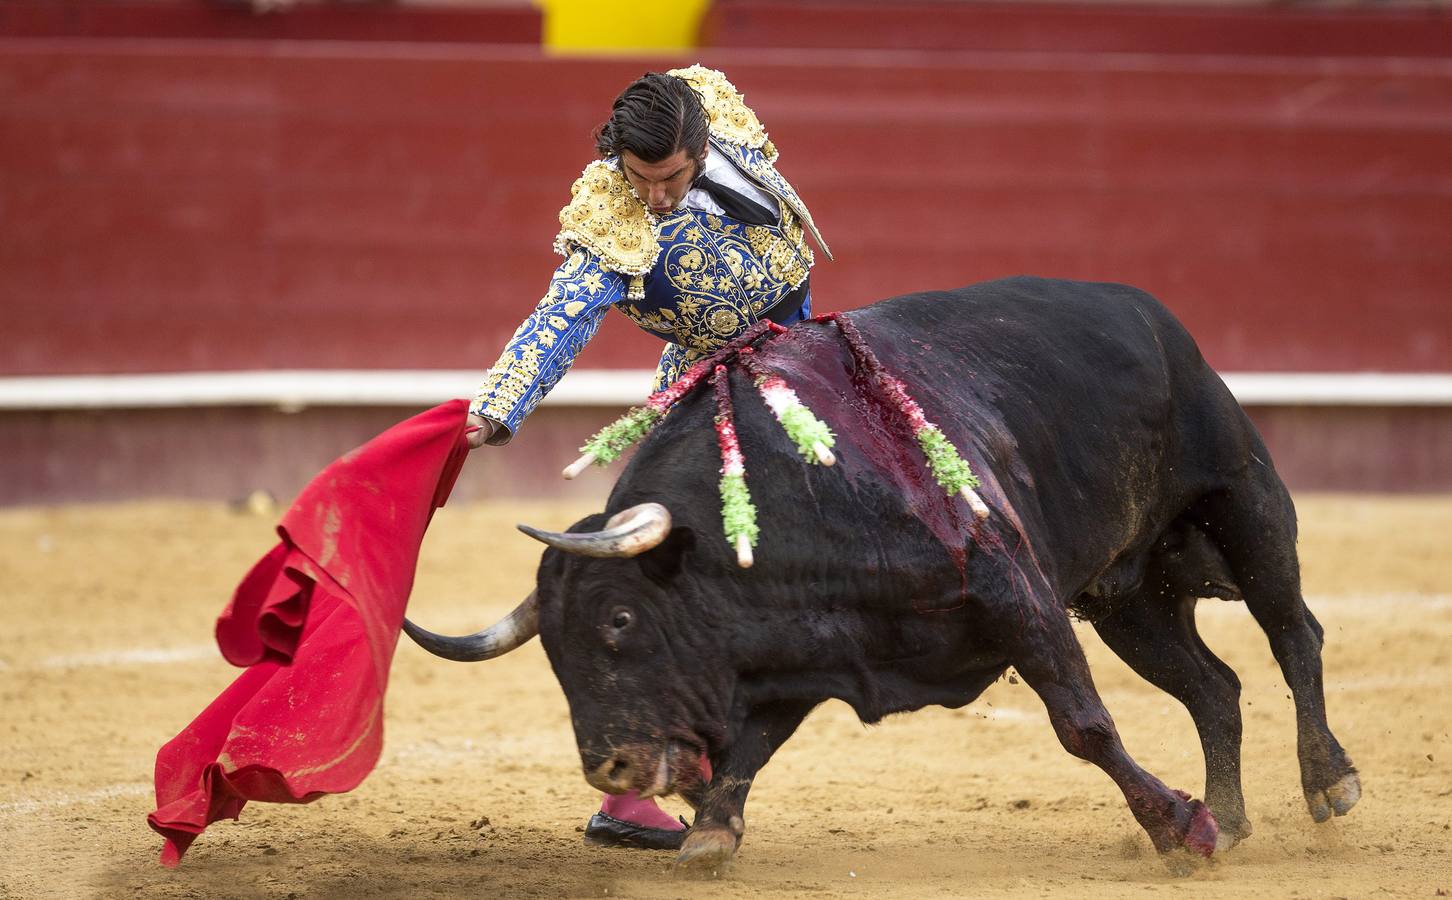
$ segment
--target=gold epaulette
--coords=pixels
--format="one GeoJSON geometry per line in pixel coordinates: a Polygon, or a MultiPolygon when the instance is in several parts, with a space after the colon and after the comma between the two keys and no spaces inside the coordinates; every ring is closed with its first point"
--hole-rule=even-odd
{"type": "Polygon", "coordinates": [[[606,161],[598,160],[589,164],[571,188],[572,199],[559,213],[561,228],[554,245],[557,252],[568,256],[570,244],[582,246],[597,256],[606,269],[630,275],[643,275],[652,269],[660,251],[656,234],[657,220],[634,193],[624,175],[606,161]]]}
{"type": "Polygon", "coordinates": [[[753,111],[747,107],[741,94],[722,73],[697,64],[687,68],[670,70],[667,74],[684,80],[700,94],[709,119],[709,128],[712,135],[723,141],[763,151],[769,161],[774,162],[778,154],[766,131],[753,111]]]}

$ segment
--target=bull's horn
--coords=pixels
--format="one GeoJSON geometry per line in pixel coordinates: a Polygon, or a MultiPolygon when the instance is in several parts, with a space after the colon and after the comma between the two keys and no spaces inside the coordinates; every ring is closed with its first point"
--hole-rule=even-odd
{"type": "Polygon", "coordinates": [[[617,513],[608,520],[604,530],[590,533],[559,533],[544,531],[522,524],[517,526],[521,532],[553,547],[569,552],[597,558],[616,557],[633,557],[662,543],[669,533],[672,519],[667,508],[657,503],[643,503],[617,513]]]}
{"type": "Polygon", "coordinates": [[[523,602],[495,625],[474,634],[465,636],[444,636],[425,630],[405,618],[403,628],[413,641],[432,654],[455,661],[470,662],[487,660],[504,654],[524,644],[537,635],[539,630],[537,594],[533,591],[523,602]]]}

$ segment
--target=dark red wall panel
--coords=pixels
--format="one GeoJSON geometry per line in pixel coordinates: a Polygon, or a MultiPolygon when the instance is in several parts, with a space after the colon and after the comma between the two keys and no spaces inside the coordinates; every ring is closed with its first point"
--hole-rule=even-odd
{"type": "MultiPolygon", "coordinates": [[[[527,49],[313,43],[0,40],[0,374],[310,367],[486,367],[543,290],[556,260],[549,247],[570,184],[590,157],[590,134],[620,87],[647,68],[665,68],[681,60],[549,60],[527,49]]],[[[869,56],[720,51],[707,56],[743,89],[782,149],[781,167],[806,197],[840,260],[819,265],[812,282],[818,311],[852,307],[892,294],[1021,273],[1127,281],[1155,292],[1187,321],[1214,365],[1227,370],[1452,370],[1452,62],[1434,59],[1283,59],[1035,54],[869,56]]],[[[659,345],[613,316],[581,364],[648,367],[659,345]]]]}
{"type": "Polygon", "coordinates": [[[1037,4],[949,0],[885,3],[873,0],[714,0],[701,28],[704,44],[715,47],[877,49],[928,51],[1027,51],[1284,56],[1452,56],[1452,15],[1445,7],[1401,8],[1364,5],[1359,8],[1317,8],[1307,5],[1255,6],[1037,4]]]}
{"type": "Polygon", "coordinates": [[[313,2],[258,12],[245,0],[6,0],[0,3],[0,36],[68,38],[174,38],[294,40],[412,41],[490,43],[520,43],[538,46],[542,33],[542,13],[526,0],[503,0],[459,6],[410,5],[387,2],[313,2]]]}

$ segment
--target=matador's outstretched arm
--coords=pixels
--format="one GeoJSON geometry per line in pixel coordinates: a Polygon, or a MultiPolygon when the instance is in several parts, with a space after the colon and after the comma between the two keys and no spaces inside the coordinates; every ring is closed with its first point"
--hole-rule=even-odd
{"type": "Polygon", "coordinates": [[[625,295],[626,285],[623,275],[604,269],[593,255],[582,249],[575,249],[555,272],[546,295],[516,331],[493,367],[489,370],[469,411],[500,425],[488,443],[506,444],[531,412],[562,377],[597,330],[608,308],[625,295]]]}

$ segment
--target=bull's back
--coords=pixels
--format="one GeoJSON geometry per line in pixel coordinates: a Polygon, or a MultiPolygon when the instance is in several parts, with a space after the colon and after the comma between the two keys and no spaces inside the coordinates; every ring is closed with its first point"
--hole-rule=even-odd
{"type": "Polygon", "coordinates": [[[927,415],[965,450],[1041,539],[1070,549],[1062,564],[1068,571],[1098,567],[1106,550],[1137,540],[1149,521],[1177,513],[1169,509],[1179,497],[1195,491],[1222,462],[1226,422],[1233,418],[1231,433],[1249,427],[1223,385],[1205,363],[1191,337],[1166,308],[1146,292],[1125,285],[1017,277],[947,291],[905,295],[850,313],[887,368],[902,375],[927,415]],[[1090,529],[1101,539],[1083,540],[1090,529]]]}
{"type": "Polygon", "coordinates": [[[888,367],[903,372],[921,396],[949,418],[959,411],[969,420],[998,419],[1022,440],[1045,430],[1091,439],[1092,433],[1146,422],[1166,413],[1177,376],[1198,377],[1204,364],[1193,344],[1164,307],[1143,291],[1123,285],[1019,277],[973,285],[952,291],[922,293],[893,298],[850,314],[888,367]]]}
{"type": "MultiPolygon", "coordinates": [[[[995,507],[1007,503],[1030,541],[1055,549],[1041,558],[1062,586],[1098,569],[1136,540],[1156,518],[1176,515],[1165,503],[1192,488],[1210,440],[1196,438],[1184,408],[1233,402],[1174,318],[1148,294],[1122,285],[1015,278],[953,290],[895,297],[846,314],[890,373],[900,376],[925,413],[960,448],[984,483],[983,494],[995,507]]],[[[762,344],[760,360],[783,378],[836,433],[837,467],[805,466],[777,423],[740,372],[733,377],[737,432],[746,455],[754,501],[775,534],[801,533],[856,560],[892,560],[874,571],[896,573],[882,585],[884,599],[901,595],[900,573],[911,572],[936,585],[933,566],[945,564],[973,524],[965,504],[946,498],[928,471],[907,419],[871,387],[835,324],[806,321],[791,328],[789,336],[762,344]]],[[[717,405],[711,391],[696,391],[654,431],[624,471],[609,504],[612,511],[646,499],[668,503],[679,521],[707,533],[720,529],[719,509],[699,498],[715,496],[719,456],[713,426],[717,405]]],[[[961,583],[949,564],[943,582],[952,601],[961,583]]],[[[827,582],[841,577],[836,563],[810,577],[827,582]]],[[[758,547],[762,563],[770,563],[771,547],[758,547]]]]}

